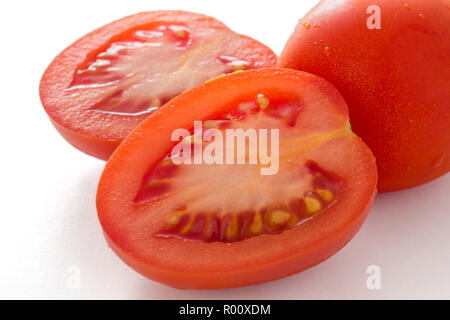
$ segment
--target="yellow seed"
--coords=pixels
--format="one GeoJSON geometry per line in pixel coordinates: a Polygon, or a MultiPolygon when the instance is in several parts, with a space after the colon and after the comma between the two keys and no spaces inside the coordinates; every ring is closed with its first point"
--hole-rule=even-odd
{"type": "Polygon", "coordinates": [[[172,166],[174,164],[172,160],[173,159],[166,159],[162,161],[161,160],[160,167],[165,167],[172,166]]]}
{"type": "Polygon", "coordinates": [[[187,137],[183,139],[183,142],[187,144],[202,144],[202,139],[198,138],[200,137],[194,136],[187,136],[187,137]]]}
{"type": "Polygon", "coordinates": [[[180,222],[181,218],[184,213],[183,211],[175,211],[168,216],[167,221],[167,229],[169,229],[175,226],[180,222]]]}
{"type": "Polygon", "coordinates": [[[98,55],[99,58],[107,59],[111,59],[119,57],[117,53],[107,52],[103,52],[98,55]]]}
{"type": "Polygon", "coordinates": [[[259,105],[261,109],[263,109],[267,108],[270,104],[270,100],[266,97],[262,95],[258,96],[256,101],[258,105],[259,105]]]}
{"type": "Polygon", "coordinates": [[[84,70],[83,71],[83,72],[88,74],[90,75],[94,75],[98,73],[99,73],[100,70],[98,68],[94,67],[89,67],[88,69],[84,70]]]}
{"type": "Polygon", "coordinates": [[[239,229],[239,227],[238,220],[236,216],[232,216],[232,217],[227,227],[226,233],[225,234],[226,238],[230,240],[236,237],[238,233],[239,229]]]}
{"type": "Polygon", "coordinates": [[[281,225],[285,223],[289,220],[291,216],[288,212],[280,210],[276,210],[272,212],[270,218],[271,223],[275,225],[281,225]]]}
{"type": "Polygon", "coordinates": [[[219,126],[218,122],[213,120],[208,120],[204,122],[203,123],[203,128],[208,129],[218,128],[219,126]]]}
{"type": "Polygon", "coordinates": [[[149,108],[161,107],[162,103],[160,99],[158,98],[153,99],[150,103],[149,108]]]}
{"type": "Polygon", "coordinates": [[[234,71],[242,71],[246,69],[246,65],[244,64],[231,64],[231,68],[232,67],[234,71]]]}
{"type": "Polygon", "coordinates": [[[304,22],[303,25],[305,28],[305,29],[309,29],[311,25],[310,24],[309,22],[304,22]]]}
{"type": "Polygon", "coordinates": [[[175,35],[180,38],[184,38],[188,35],[187,34],[186,30],[182,29],[177,29],[175,30],[174,31],[175,35]]]}
{"type": "Polygon", "coordinates": [[[162,185],[168,182],[168,180],[166,179],[154,179],[156,180],[152,180],[147,183],[147,187],[151,188],[152,187],[157,187],[162,185]]]}
{"type": "Polygon", "coordinates": [[[333,200],[333,194],[330,190],[322,189],[316,189],[316,191],[324,201],[329,202],[333,200]]]}
{"type": "Polygon", "coordinates": [[[312,214],[316,213],[322,209],[322,205],[321,204],[317,199],[310,197],[306,197],[305,200],[306,208],[309,213],[312,214]]]}
{"type": "Polygon", "coordinates": [[[253,221],[251,225],[251,232],[254,234],[258,234],[262,232],[263,230],[263,224],[262,219],[260,213],[256,213],[254,217],[253,221]]]}
{"type": "Polygon", "coordinates": [[[195,219],[195,215],[190,215],[190,217],[188,223],[184,226],[180,232],[180,234],[184,235],[185,234],[189,232],[191,228],[194,223],[195,219]]]}
{"type": "Polygon", "coordinates": [[[287,224],[289,228],[290,227],[291,227],[295,225],[299,222],[299,218],[294,214],[291,214],[290,218],[287,224]]]}

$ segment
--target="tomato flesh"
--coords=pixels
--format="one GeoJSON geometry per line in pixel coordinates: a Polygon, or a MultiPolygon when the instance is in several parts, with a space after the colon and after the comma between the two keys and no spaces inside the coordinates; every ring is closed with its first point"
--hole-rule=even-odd
{"type": "MultiPolygon", "coordinates": [[[[171,236],[194,240],[232,242],[239,241],[262,234],[275,234],[304,222],[332,206],[338,197],[338,180],[324,172],[317,164],[301,159],[302,148],[310,147],[324,139],[327,135],[310,135],[303,137],[295,125],[302,106],[296,102],[284,101],[271,101],[263,95],[258,95],[255,100],[238,103],[236,108],[218,118],[203,122],[204,130],[211,128],[219,128],[224,137],[226,130],[239,128],[245,130],[257,127],[269,130],[273,128],[281,129],[280,135],[283,143],[280,147],[280,167],[277,175],[267,176],[260,176],[259,167],[248,165],[250,156],[247,147],[244,162],[248,164],[234,165],[227,165],[222,158],[222,164],[176,165],[172,159],[172,152],[156,164],[145,177],[136,199],[138,203],[148,203],[154,201],[168,202],[167,206],[160,208],[160,214],[167,214],[167,222],[163,229],[158,232],[157,236],[171,236]],[[215,190],[209,196],[203,192],[208,189],[215,190]],[[261,199],[260,195],[266,193],[265,197],[261,199]],[[241,182],[243,176],[246,180],[241,182]],[[235,198],[240,193],[239,199],[235,198]]],[[[196,146],[200,145],[204,151],[214,144],[204,140],[203,136],[189,135],[180,142],[192,150],[191,156],[193,160],[196,146]]],[[[229,151],[229,147],[225,146],[219,152],[224,155],[229,151]]],[[[233,152],[235,161],[232,163],[237,163],[238,157],[237,152],[233,152]]]]}
{"type": "MultiPolygon", "coordinates": [[[[265,69],[235,73],[218,78],[183,93],[149,116],[121,145],[108,162],[99,184],[97,206],[100,221],[111,248],[130,266],[151,279],[179,288],[220,288],[250,285],[280,278],[310,267],[324,260],[339,250],[354,236],[366,217],[376,191],[376,170],[375,161],[369,149],[349,128],[346,105],[339,93],[327,82],[310,74],[286,69],[265,69]],[[205,135],[212,127],[222,133],[228,130],[279,130],[279,168],[274,174],[266,175],[261,174],[267,163],[251,163],[252,149],[245,149],[244,155],[233,154],[231,163],[207,163],[204,154],[213,141],[205,139],[205,135]],[[202,147],[203,163],[174,162],[181,149],[183,159],[196,159],[195,147],[202,147]],[[188,133],[176,141],[172,139],[173,131],[184,129],[188,133]],[[202,122],[202,140],[195,125],[196,120],[202,122]]],[[[272,152],[272,139],[267,149],[272,152]]],[[[224,146],[224,153],[228,154],[229,150],[224,146]]]]}
{"type": "Polygon", "coordinates": [[[175,96],[186,90],[221,74],[253,68],[250,62],[236,58],[221,55],[228,43],[236,40],[239,36],[232,34],[227,30],[211,30],[202,34],[202,40],[198,45],[194,46],[190,30],[182,25],[163,25],[153,26],[146,30],[139,29],[109,44],[106,50],[99,53],[88,65],[77,70],[76,74],[69,90],[84,88],[116,85],[115,90],[97,104],[91,107],[91,110],[114,113],[133,115],[143,113],[150,113],[156,110],[175,96]],[[161,57],[166,57],[161,61],[161,57]]]}
{"type": "MultiPolygon", "coordinates": [[[[337,189],[335,181],[324,175],[312,163],[308,174],[317,175],[312,181],[304,177],[311,191],[306,191],[304,186],[299,187],[295,185],[287,188],[293,195],[289,198],[280,191],[283,199],[287,199],[282,203],[265,200],[265,206],[259,205],[258,209],[249,208],[229,213],[222,209],[207,207],[196,211],[196,203],[179,207],[167,215],[167,221],[163,229],[155,234],[157,236],[181,238],[191,240],[199,240],[209,242],[219,241],[229,243],[246,239],[264,234],[276,234],[305,222],[331,207],[336,200],[337,189]],[[300,189],[298,193],[292,190],[296,187],[300,189]],[[189,211],[191,206],[195,208],[189,211]]],[[[247,196],[243,195],[240,202],[245,200],[247,196]]],[[[219,196],[215,201],[221,200],[219,196]]]]}
{"type": "Polygon", "coordinates": [[[63,136],[78,149],[102,159],[107,159],[124,137],[150,114],[179,94],[206,81],[219,75],[241,70],[274,66],[277,57],[271,50],[253,39],[237,34],[215,19],[198,14],[179,11],[155,11],[130,16],[107,25],[87,35],[67,48],[49,66],[42,79],[40,89],[42,102],[53,123],[63,136]]]}

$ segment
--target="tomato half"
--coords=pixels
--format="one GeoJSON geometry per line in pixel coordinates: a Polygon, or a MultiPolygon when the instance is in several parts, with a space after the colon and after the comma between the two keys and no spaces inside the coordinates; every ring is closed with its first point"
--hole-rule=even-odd
{"type": "Polygon", "coordinates": [[[379,173],[378,191],[395,191],[420,185],[446,174],[450,169],[450,12],[450,0],[335,0],[321,2],[302,18],[286,45],[278,62],[278,66],[311,72],[331,82],[340,92],[348,104],[352,128],[367,144],[376,156],[379,173]]]}
{"type": "Polygon", "coordinates": [[[90,33],[71,45],[55,58],[43,75],[40,86],[41,100],[52,122],[65,139],[78,149],[101,159],[107,159],[123,139],[128,134],[152,112],[180,93],[220,74],[241,70],[274,66],[277,56],[264,45],[248,37],[236,34],[216,19],[199,14],[180,11],[156,11],[136,14],[111,23],[90,33]]]}
{"type": "Polygon", "coordinates": [[[128,265],[149,278],[177,288],[224,288],[255,284],[280,278],[308,268],[326,259],[341,248],[353,237],[365,219],[375,194],[377,176],[375,160],[367,146],[350,130],[347,106],[337,90],[324,80],[307,73],[285,69],[264,69],[246,71],[220,77],[183,93],[152,114],[127,137],[108,161],[99,184],[97,196],[98,216],[110,246],[128,265]],[[227,133],[247,133],[245,148],[239,152],[238,138],[234,146],[227,133]],[[277,161],[277,170],[262,173],[277,161]],[[180,129],[186,132],[178,139],[172,135],[180,129]],[[258,147],[250,142],[257,136],[258,147]],[[272,137],[265,144],[262,137],[268,136],[272,137]],[[199,163],[195,155],[204,155],[199,163]],[[217,156],[213,162],[207,155],[217,156]],[[180,162],[182,158],[192,163],[180,162]],[[256,153],[257,161],[251,162],[256,153]]]}

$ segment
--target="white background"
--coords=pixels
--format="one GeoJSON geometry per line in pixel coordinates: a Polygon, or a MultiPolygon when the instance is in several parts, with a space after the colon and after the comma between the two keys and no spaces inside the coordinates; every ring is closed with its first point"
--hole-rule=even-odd
{"type": "Polygon", "coordinates": [[[0,51],[1,132],[0,271],[0,298],[63,298],[180,299],[315,299],[450,298],[450,175],[423,186],[407,191],[379,195],[366,223],[354,239],[336,255],[318,266],[296,275],[277,281],[256,286],[234,289],[210,291],[183,291],[170,288],[142,277],[122,263],[106,245],[96,215],[95,200],[96,188],[104,163],[81,153],[65,142],[51,125],[40,103],[38,89],[40,77],[51,60],[69,44],[91,30],[123,16],[147,10],[168,9],[181,9],[208,14],[224,22],[235,31],[251,36],[271,46],[278,55],[298,20],[316,1],[211,1],[176,0],[154,1],[42,1],[2,1],[0,5],[1,42],[0,51]],[[382,289],[373,291],[366,288],[367,266],[380,265],[382,273],[382,289]],[[81,274],[81,288],[73,290],[68,284],[71,266],[78,266],[81,274]]]}

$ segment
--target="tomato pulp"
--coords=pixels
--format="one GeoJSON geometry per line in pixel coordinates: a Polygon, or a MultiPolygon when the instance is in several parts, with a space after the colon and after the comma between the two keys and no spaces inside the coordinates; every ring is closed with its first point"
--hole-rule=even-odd
{"type": "Polygon", "coordinates": [[[392,0],[334,0],[321,2],[302,18],[286,45],[278,61],[278,66],[311,72],[331,82],[343,96],[349,107],[352,128],[367,144],[376,156],[379,173],[378,189],[382,192],[401,190],[425,183],[446,174],[450,169],[450,34],[449,30],[450,14],[450,0],[410,0],[406,1],[392,0]]]}
{"type": "Polygon", "coordinates": [[[326,259],[340,249],[353,237],[364,221],[376,192],[377,171],[374,158],[368,148],[349,128],[347,106],[337,90],[324,80],[307,73],[285,69],[263,69],[225,75],[182,93],[152,114],[128,136],[108,161],[98,186],[97,205],[99,219],[111,248],[132,268],[151,279],[179,288],[223,288],[250,285],[281,278],[310,267],[326,259]],[[240,148],[236,132],[245,133],[244,148],[240,148]],[[235,143],[228,144],[230,136],[235,143]],[[196,158],[200,149],[202,157],[196,158]],[[263,137],[271,137],[264,143],[263,137]]]}
{"type": "Polygon", "coordinates": [[[123,139],[127,135],[150,114],[182,92],[221,74],[241,70],[274,66],[277,56],[264,45],[248,37],[236,34],[216,19],[199,14],[180,11],[156,11],[136,14],[111,23],[90,33],[71,45],[55,58],[43,75],[40,86],[41,100],[52,122],[65,139],[77,148],[91,155],[106,160],[123,139]]]}

